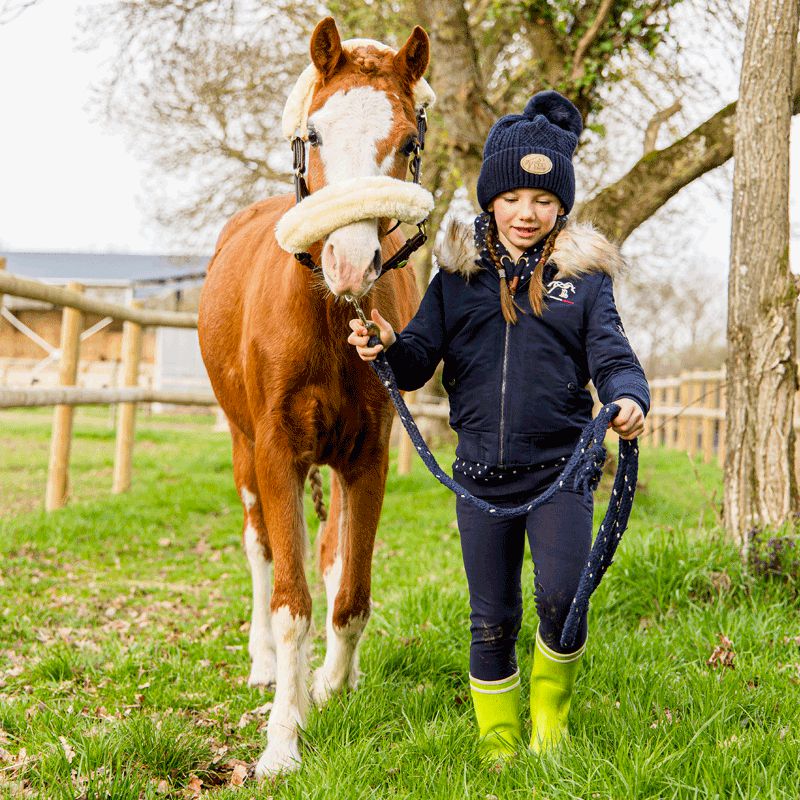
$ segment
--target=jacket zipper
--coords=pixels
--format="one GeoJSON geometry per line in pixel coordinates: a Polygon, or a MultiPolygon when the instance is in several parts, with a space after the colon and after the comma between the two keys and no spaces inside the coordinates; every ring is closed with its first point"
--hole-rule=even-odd
{"type": "Polygon", "coordinates": [[[503,362],[501,384],[501,403],[500,426],[499,463],[501,467],[504,463],[504,431],[505,409],[505,402],[507,375],[508,351],[509,337],[511,324],[506,321],[503,362]]]}

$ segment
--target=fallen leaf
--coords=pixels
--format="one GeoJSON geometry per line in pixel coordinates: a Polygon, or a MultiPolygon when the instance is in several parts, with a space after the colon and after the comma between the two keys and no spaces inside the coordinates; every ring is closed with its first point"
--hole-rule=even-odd
{"type": "Polygon", "coordinates": [[[727,667],[733,669],[734,665],[735,653],[733,649],[733,644],[729,638],[723,634],[719,634],[720,644],[716,646],[706,663],[713,668],[720,666],[727,667]]]}
{"type": "Polygon", "coordinates": [[[67,740],[64,736],[60,736],[59,739],[66,758],[68,763],[72,763],[76,755],[74,750],[69,744],[67,740]]]}
{"type": "Polygon", "coordinates": [[[199,777],[192,775],[189,781],[187,786],[187,790],[189,793],[189,797],[194,797],[192,798],[200,797],[202,790],[202,781],[199,777]]]}
{"type": "Polygon", "coordinates": [[[233,786],[241,786],[244,782],[247,776],[247,767],[241,764],[237,764],[234,768],[231,776],[230,783],[233,786]]]}

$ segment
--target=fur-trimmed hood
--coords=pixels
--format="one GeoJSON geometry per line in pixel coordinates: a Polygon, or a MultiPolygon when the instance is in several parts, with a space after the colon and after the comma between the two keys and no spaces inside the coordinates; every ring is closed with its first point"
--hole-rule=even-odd
{"type": "MultiPolygon", "coordinates": [[[[592,272],[604,272],[614,279],[624,271],[626,265],[618,247],[607,239],[589,223],[580,223],[570,221],[559,234],[549,262],[557,266],[556,279],[577,278],[592,272]]],[[[442,241],[433,249],[440,269],[446,272],[458,274],[468,280],[482,269],[479,254],[474,242],[473,225],[450,217],[442,241]]]]}

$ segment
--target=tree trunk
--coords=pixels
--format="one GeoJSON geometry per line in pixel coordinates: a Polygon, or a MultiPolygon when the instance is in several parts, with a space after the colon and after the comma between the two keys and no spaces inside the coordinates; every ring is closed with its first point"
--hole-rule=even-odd
{"type": "Polygon", "coordinates": [[[798,291],[789,267],[789,141],[792,110],[792,79],[800,0],[751,0],[736,115],[731,265],[729,279],[725,493],[725,527],[746,558],[750,530],[755,527],[775,526],[793,518],[799,508],[794,468],[795,440],[793,425],[795,391],[797,387],[795,307],[798,291]]]}

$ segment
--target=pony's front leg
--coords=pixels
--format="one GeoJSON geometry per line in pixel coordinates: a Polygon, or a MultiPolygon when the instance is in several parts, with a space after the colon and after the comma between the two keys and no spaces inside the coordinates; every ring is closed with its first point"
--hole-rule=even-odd
{"type": "Polygon", "coordinates": [[[336,557],[329,571],[324,575],[328,599],[326,655],[322,667],[315,671],[312,692],[315,703],[322,705],[336,692],[346,687],[355,688],[359,679],[358,660],[358,645],[370,615],[371,603],[371,570],[375,536],[380,515],[388,466],[388,450],[377,459],[374,468],[354,476],[340,475],[342,496],[339,546],[336,557]]]}
{"type": "Polygon", "coordinates": [[[305,526],[302,508],[302,488],[307,468],[295,468],[293,454],[286,448],[279,448],[273,441],[265,448],[257,440],[256,453],[258,481],[264,517],[270,536],[274,567],[274,582],[271,600],[271,622],[276,654],[276,689],[267,729],[267,746],[256,766],[256,776],[260,778],[300,767],[299,730],[304,724],[309,704],[307,685],[308,640],[311,612],[311,600],[304,569],[305,541],[305,526]]]}

